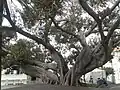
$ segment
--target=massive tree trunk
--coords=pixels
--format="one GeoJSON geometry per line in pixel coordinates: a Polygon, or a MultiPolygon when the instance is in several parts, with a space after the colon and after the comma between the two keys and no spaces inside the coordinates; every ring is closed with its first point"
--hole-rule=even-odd
{"type": "Polygon", "coordinates": [[[111,60],[112,56],[111,54],[112,50],[111,45],[108,46],[107,49],[103,49],[105,48],[100,44],[98,45],[93,49],[92,50],[88,47],[84,47],[81,52],[76,59],[76,61],[74,65],[71,70],[70,69],[66,75],[65,74],[64,80],[64,84],[66,85],[70,85],[74,86],[78,85],[78,81],[82,75],[84,75],[89,72],[93,70],[98,67],[100,67],[106,63],[110,60],[111,60]],[[108,51],[105,51],[106,50],[108,51]]]}
{"type": "MultiPolygon", "coordinates": [[[[107,49],[104,49],[103,45],[102,44],[98,44],[94,49],[92,49],[88,46],[84,47],[83,48],[79,54],[76,59],[76,61],[72,68],[68,70],[68,69],[67,65],[64,65],[65,63],[66,62],[62,62],[61,59],[64,60],[61,56],[60,54],[60,57],[58,53],[54,51],[55,52],[51,51],[54,53],[51,53],[52,58],[58,63],[58,66],[56,64],[43,63],[39,61],[35,60],[30,60],[23,63],[27,63],[24,65],[22,65],[22,67],[26,74],[27,74],[33,77],[43,78],[43,76],[49,79],[50,80],[57,82],[58,82],[62,85],[65,85],[78,86],[79,83],[78,82],[81,76],[84,75],[89,72],[96,68],[101,66],[103,65],[110,60],[111,60],[112,56],[111,58],[112,47],[111,49],[112,45],[111,47],[112,44],[109,44],[107,49]],[[59,70],[61,71],[56,72],[60,74],[60,80],[58,76],[58,75],[49,71],[47,71],[47,69],[51,69],[56,71],[57,69],[57,67],[59,67],[59,70]],[[59,66],[62,65],[63,65],[65,66],[59,66]],[[108,51],[105,51],[106,50],[108,51]]],[[[112,40],[111,41],[112,43],[112,40]]]]}
{"type": "MultiPolygon", "coordinates": [[[[2,32],[0,30],[0,83],[1,81],[2,69],[2,65],[1,67],[2,63],[2,54],[1,56],[2,50],[2,32]]],[[[0,0],[0,14],[3,14],[3,0],[0,0]]],[[[2,23],[3,19],[1,15],[0,16],[0,26],[2,26],[2,23]]],[[[1,82],[0,84],[0,90],[1,90],[1,82]]]]}

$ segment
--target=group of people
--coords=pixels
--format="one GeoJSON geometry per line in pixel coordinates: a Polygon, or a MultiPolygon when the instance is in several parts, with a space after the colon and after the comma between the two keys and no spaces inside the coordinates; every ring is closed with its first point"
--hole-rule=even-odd
{"type": "MultiPolygon", "coordinates": [[[[95,87],[101,87],[99,88],[106,87],[108,86],[106,79],[105,81],[105,78],[100,79],[102,78],[98,78],[97,81],[97,86],[95,87]]],[[[93,79],[91,75],[90,78],[89,83],[93,84],[93,79]]]]}

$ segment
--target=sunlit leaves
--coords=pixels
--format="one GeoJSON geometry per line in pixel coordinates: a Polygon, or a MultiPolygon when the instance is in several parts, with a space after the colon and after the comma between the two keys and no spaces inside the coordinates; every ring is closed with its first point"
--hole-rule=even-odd
{"type": "Polygon", "coordinates": [[[28,61],[31,60],[37,60],[43,62],[45,62],[45,57],[46,59],[45,55],[41,50],[39,46],[30,41],[20,39],[20,40],[17,41],[17,43],[9,45],[8,48],[8,50],[11,52],[5,57],[4,57],[2,62],[4,67],[4,68],[9,67],[13,65],[18,65],[23,64],[28,61]],[[5,63],[6,62],[8,63],[5,63]]]}
{"type": "Polygon", "coordinates": [[[105,3],[109,0],[87,0],[90,4],[92,7],[96,6],[100,6],[103,7],[107,4],[105,3]]]}
{"type": "MultiPolygon", "coordinates": [[[[52,14],[61,7],[61,1],[59,0],[29,0],[25,1],[27,0],[21,1],[23,0],[18,0],[23,7],[23,11],[25,12],[21,13],[25,26],[28,26],[26,27],[30,28],[36,24],[37,22],[45,19],[45,17],[52,14]]],[[[42,23],[41,21],[40,23],[42,23]]]]}

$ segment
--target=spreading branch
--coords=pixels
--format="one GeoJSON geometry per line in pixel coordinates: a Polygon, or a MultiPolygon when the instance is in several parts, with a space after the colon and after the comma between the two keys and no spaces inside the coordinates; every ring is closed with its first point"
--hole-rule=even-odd
{"type": "Polygon", "coordinates": [[[65,33],[70,35],[73,36],[78,39],[83,47],[86,46],[87,46],[87,44],[84,36],[82,32],[81,32],[79,36],[74,34],[70,32],[65,30],[58,25],[52,17],[50,17],[56,28],[62,31],[62,32],[66,32],[65,33]]]}
{"type": "MultiPolygon", "coordinates": [[[[102,21],[99,17],[99,15],[94,12],[92,8],[90,8],[90,7],[86,2],[85,0],[79,0],[79,2],[83,9],[91,16],[92,16],[97,23],[101,37],[102,40],[104,40],[104,36],[105,37],[103,32],[102,25],[102,21]]],[[[96,26],[96,25],[95,24],[95,26],[96,26]]]]}
{"type": "Polygon", "coordinates": [[[67,64],[66,63],[64,59],[61,54],[57,51],[56,50],[50,43],[47,43],[40,38],[36,37],[35,35],[31,35],[31,34],[24,31],[20,28],[16,26],[14,22],[12,20],[10,16],[10,12],[8,6],[6,1],[5,6],[6,12],[7,14],[5,18],[9,21],[12,27],[0,27],[5,30],[5,29],[10,30],[12,30],[21,34],[35,41],[39,44],[41,44],[50,51],[50,53],[53,57],[56,62],[57,62],[59,66],[60,72],[61,75],[66,73],[68,70],[67,64]],[[59,59],[54,58],[57,56],[59,59]]]}
{"type": "Polygon", "coordinates": [[[89,30],[85,33],[85,35],[86,37],[90,35],[97,26],[97,24],[93,24],[95,25],[89,30]]]}
{"type": "Polygon", "coordinates": [[[92,8],[90,8],[88,4],[87,5],[86,0],[79,0],[79,2],[82,7],[89,15],[93,17],[96,22],[98,22],[100,20],[98,15],[94,12],[92,8]]]}
{"type": "Polygon", "coordinates": [[[106,37],[106,42],[108,42],[116,28],[120,25],[120,18],[119,16],[117,20],[112,27],[108,32],[107,39],[106,37]]]}
{"type": "Polygon", "coordinates": [[[3,8],[3,0],[0,0],[0,25],[2,25],[2,20],[3,8]]]}
{"type": "Polygon", "coordinates": [[[105,18],[107,17],[105,16],[109,16],[115,8],[119,5],[120,1],[120,0],[117,0],[114,5],[110,8],[107,8],[101,12],[99,12],[103,15],[102,16],[100,15],[98,16],[101,16],[101,21],[102,20],[105,18]]]}
{"type": "Polygon", "coordinates": [[[24,63],[32,65],[41,67],[45,69],[46,70],[51,69],[56,71],[57,69],[57,64],[53,63],[44,63],[38,60],[24,60],[24,63]]]}
{"type": "Polygon", "coordinates": [[[42,45],[46,47],[44,48],[50,49],[48,50],[52,51],[52,47],[49,46],[51,45],[49,45],[42,40],[42,39],[35,36],[36,35],[31,35],[31,34],[24,31],[20,28],[18,28],[12,20],[10,14],[9,7],[8,9],[7,1],[5,0],[5,7],[7,15],[4,15],[4,16],[10,23],[12,27],[1,27],[1,29],[6,30],[11,30],[19,33],[31,39],[35,40],[38,44],[42,44],[42,45]]]}
{"type": "Polygon", "coordinates": [[[119,45],[120,45],[120,41],[117,41],[119,42],[115,43],[113,47],[115,47],[119,45]]]}
{"type": "Polygon", "coordinates": [[[46,76],[47,77],[51,80],[58,81],[58,79],[57,75],[56,75],[53,73],[44,69],[44,68],[31,65],[21,65],[21,67],[24,73],[33,77],[37,77],[42,78],[42,76],[46,76]]]}
{"type": "Polygon", "coordinates": [[[45,48],[47,48],[50,51],[52,55],[53,54],[56,53],[58,57],[60,57],[60,59],[56,59],[55,57],[54,60],[59,64],[59,66],[61,66],[60,68],[62,68],[63,72],[67,72],[68,69],[66,62],[64,60],[61,54],[55,50],[55,48],[49,44],[45,43],[43,40],[35,36],[35,35],[32,35],[28,33],[17,27],[16,28],[13,28],[13,27],[0,27],[0,30],[3,30],[3,31],[10,31],[11,30],[11,31],[14,31],[19,33],[35,41],[39,44],[41,44],[46,47],[45,48]],[[65,69],[63,69],[64,67],[65,69]],[[64,66],[62,67],[62,66],[64,66]]]}
{"type": "MultiPolygon", "coordinates": [[[[101,16],[101,20],[103,20],[103,19],[107,17],[105,16],[109,16],[115,8],[119,5],[120,1],[120,0],[117,0],[115,4],[110,8],[106,8],[106,9],[102,11],[105,11],[100,13],[102,13],[102,17],[101,15],[98,16],[101,16]],[[104,13],[105,12],[107,13],[104,13]]],[[[86,37],[91,34],[92,31],[97,27],[97,23],[95,24],[94,24],[92,28],[87,32],[85,34],[86,37]]]]}

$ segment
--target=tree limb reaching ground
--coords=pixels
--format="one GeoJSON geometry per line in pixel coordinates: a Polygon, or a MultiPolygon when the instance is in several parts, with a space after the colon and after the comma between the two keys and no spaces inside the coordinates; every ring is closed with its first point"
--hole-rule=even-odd
{"type": "MultiPolygon", "coordinates": [[[[69,1],[63,0],[61,3],[61,0],[53,0],[49,4],[51,5],[47,8],[46,5],[40,6],[42,2],[37,1],[30,1],[28,0],[24,1],[18,0],[21,5],[22,7],[23,5],[23,12],[19,12],[24,24],[24,28],[19,27],[13,20],[12,14],[8,5],[7,0],[4,0],[4,7],[6,14],[2,13],[0,13],[0,15],[8,20],[11,25],[11,27],[1,26],[0,29],[2,31],[14,31],[19,33],[33,40],[39,44],[43,45],[45,49],[47,49],[50,56],[52,60],[56,62],[56,67],[52,67],[52,64],[49,64],[45,62],[41,62],[36,60],[35,61],[29,60],[21,65],[25,73],[32,76],[41,78],[44,75],[49,78],[57,82],[62,85],[65,85],[78,86],[80,77],[93,70],[96,68],[100,67],[112,59],[112,57],[111,53],[112,53],[115,46],[119,45],[119,41],[118,37],[113,35],[115,32],[120,33],[117,28],[119,27],[120,23],[120,18],[118,6],[119,6],[120,0],[117,0],[111,8],[107,7],[107,2],[111,3],[109,2],[111,1],[106,1],[106,0],[100,3],[96,6],[97,1],[92,0],[94,1],[79,0],[79,2],[75,3],[71,0],[69,1]],[[33,30],[34,27],[38,22],[39,26],[36,30],[33,31],[38,33],[42,32],[42,34],[31,34],[29,30],[33,30]],[[48,68],[53,70],[57,73],[55,74],[51,72],[47,71],[48,68]],[[66,56],[67,50],[71,53],[67,58],[67,54],[66,56]],[[53,39],[54,38],[56,45],[52,43],[53,39]],[[73,65],[70,69],[68,64],[69,64],[73,65]],[[92,38],[88,36],[95,34],[92,38]],[[75,51],[70,52],[73,47],[75,51]],[[64,23],[64,20],[68,20],[67,23],[64,23]],[[28,32],[23,29],[28,29],[29,32],[28,32]],[[93,42],[88,42],[89,40],[93,40],[93,42]],[[86,13],[87,15],[88,16],[83,17],[86,13]],[[38,36],[42,35],[45,37],[40,37],[38,36]],[[99,10],[99,8],[102,8],[103,10],[99,10]],[[72,7],[72,11],[71,9],[69,10],[70,7],[72,7]],[[107,21],[108,19],[108,22],[104,22],[107,21]],[[93,6],[91,4],[92,2],[93,6]],[[40,28],[43,27],[43,29],[40,28]],[[32,72],[29,71],[31,70],[32,72]]],[[[42,0],[45,1],[47,0],[42,0]]]]}

